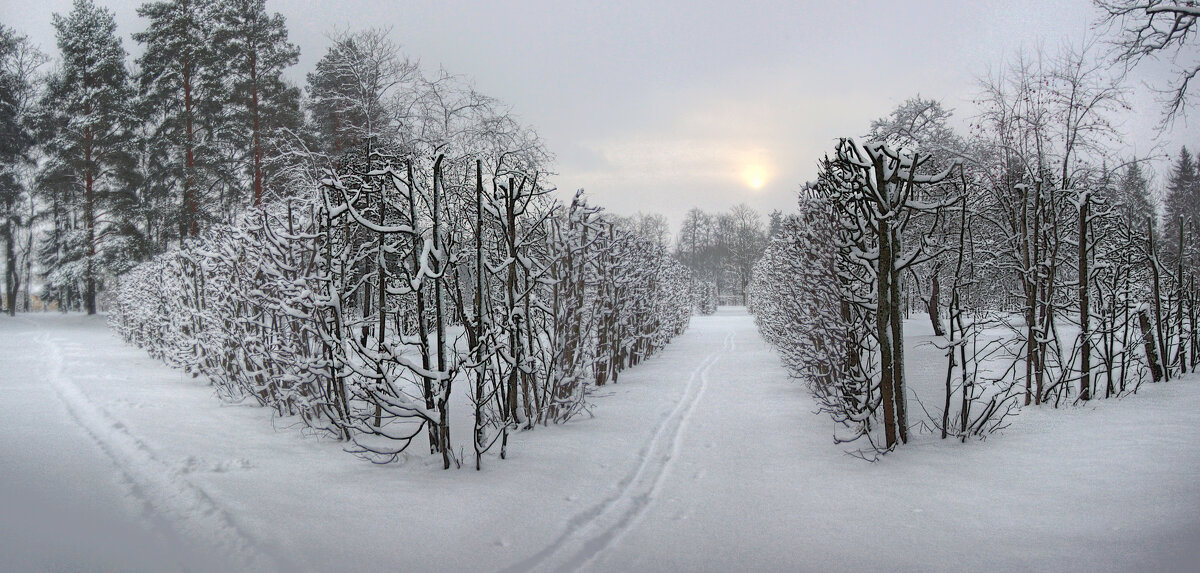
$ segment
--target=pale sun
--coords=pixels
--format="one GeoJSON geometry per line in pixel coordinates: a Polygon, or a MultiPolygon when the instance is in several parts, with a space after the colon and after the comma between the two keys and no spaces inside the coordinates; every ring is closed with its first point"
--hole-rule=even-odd
{"type": "Polygon", "coordinates": [[[743,169],[741,174],[744,182],[751,188],[757,190],[763,188],[767,182],[768,177],[767,172],[765,167],[761,165],[749,165],[743,169]]]}

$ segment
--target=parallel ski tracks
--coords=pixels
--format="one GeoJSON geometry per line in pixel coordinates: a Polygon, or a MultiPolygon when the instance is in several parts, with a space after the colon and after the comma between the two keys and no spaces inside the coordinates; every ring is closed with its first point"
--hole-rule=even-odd
{"type": "Polygon", "coordinates": [[[260,550],[254,538],[241,528],[227,511],[222,508],[202,489],[191,482],[182,471],[163,460],[152,448],[131,432],[128,427],[86,396],[65,371],[65,359],[62,348],[47,335],[43,334],[36,338],[49,357],[51,370],[46,379],[71,416],[113,462],[123,477],[131,496],[142,505],[144,518],[157,528],[165,527],[174,541],[189,545],[198,540],[205,549],[218,551],[232,561],[239,568],[250,570],[285,570],[285,562],[260,550]]]}
{"type": "Polygon", "coordinates": [[[562,572],[577,571],[588,566],[635,525],[652,505],[679,454],[690,419],[708,384],[708,373],[723,355],[734,350],[734,333],[729,331],[724,338],[721,350],[707,355],[690,374],[682,397],[669,414],[658,424],[652,437],[639,452],[640,464],[619,482],[617,490],[612,496],[570,518],[564,532],[550,544],[537,553],[505,569],[500,573],[516,573],[526,571],[547,571],[562,572]]]}

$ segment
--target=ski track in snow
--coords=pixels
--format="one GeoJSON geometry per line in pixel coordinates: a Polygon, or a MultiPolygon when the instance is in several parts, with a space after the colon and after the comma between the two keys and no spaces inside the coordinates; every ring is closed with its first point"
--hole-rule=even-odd
{"type": "Polygon", "coordinates": [[[504,569],[499,573],[517,573],[527,571],[545,571],[564,572],[584,570],[608,548],[618,542],[625,532],[637,524],[652,504],[678,456],[691,415],[703,395],[708,384],[708,372],[721,356],[734,350],[734,332],[730,331],[724,338],[721,350],[710,354],[691,372],[682,397],[670,413],[658,425],[651,439],[639,452],[640,464],[628,475],[618,483],[618,491],[612,496],[577,514],[568,521],[566,529],[555,541],[537,553],[504,569]]]}
{"type": "Polygon", "coordinates": [[[289,569],[284,561],[257,549],[257,542],[239,526],[228,512],[223,509],[205,492],[185,477],[186,469],[182,470],[166,462],[146,443],[131,433],[127,426],[89,398],[65,372],[66,362],[62,347],[48,335],[42,334],[36,338],[50,359],[49,383],[72,417],[114,463],[129,488],[129,494],[143,507],[143,517],[159,528],[165,527],[175,543],[199,538],[210,549],[228,557],[238,569],[271,571],[289,569]]]}

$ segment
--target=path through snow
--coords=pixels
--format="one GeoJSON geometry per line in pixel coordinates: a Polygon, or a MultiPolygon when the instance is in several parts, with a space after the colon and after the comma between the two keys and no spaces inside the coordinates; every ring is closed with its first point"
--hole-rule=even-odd
{"type": "Polygon", "coordinates": [[[400,464],[376,467],[339,451],[340,444],[307,436],[283,419],[273,431],[265,409],[219,403],[202,381],[186,378],[119,342],[97,317],[42,315],[0,321],[0,504],[0,554],[19,569],[223,570],[227,569],[465,571],[911,571],[1034,570],[1056,571],[1193,570],[1200,532],[1200,378],[1145,387],[1137,397],[1059,411],[1029,409],[1003,434],[981,443],[956,444],[925,437],[872,465],[847,456],[830,439],[831,428],[796,382],[790,382],[742,309],[724,309],[715,316],[695,318],[688,333],[596,394],[595,418],[515,435],[508,460],[488,459],[483,470],[440,471],[440,461],[417,454],[400,464]]]}

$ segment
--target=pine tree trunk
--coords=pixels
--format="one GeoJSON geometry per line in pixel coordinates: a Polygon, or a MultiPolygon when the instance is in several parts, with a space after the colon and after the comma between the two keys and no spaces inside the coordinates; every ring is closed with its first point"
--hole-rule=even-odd
{"type": "Polygon", "coordinates": [[[185,173],[183,195],[183,205],[184,217],[181,223],[181,240],[189,235],[194,236],[198,234],[197,210],[194,185],[195,160],[194,149],[194,128],[192,86],[192,69],[190,63],[184,62],[183,81],[186,125],[185,140],[185,173]]]}
{"type": "Polygon", "coordinates": [[[251,105],[252,127],[253,167],[253,206],[260,206],[262,200],[263,190],[262,155],[260,125],[259,94],[259,87],[257,81],[257,53],[251,49],[250,56],[251,105]]]}
{"type": "Polygon", "coordinates": [[[85,296],[84,301],[86,313],[93,316],[96,312],[96,283],[94,261],[96,255],[95,210],[94,168],[92,164],[92,134],[89,127],[85,132],[85,170],[84,224],[86,232],[87,250],[87,257],[85,269],[85,296]]]}
{"type": "Polygon", "coordinates": [[[15,222],[11,219],[1,227],[4,235],[0,238],[5,241],[5,279],[4,289],[6,308],[7,313],[11,316],[15,316],[17,304],[17,299],[20,283],[20,278],[15,249],[15,240],[12,230],[15,222]]]}

